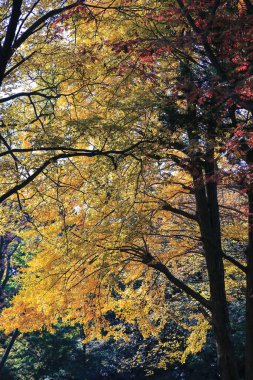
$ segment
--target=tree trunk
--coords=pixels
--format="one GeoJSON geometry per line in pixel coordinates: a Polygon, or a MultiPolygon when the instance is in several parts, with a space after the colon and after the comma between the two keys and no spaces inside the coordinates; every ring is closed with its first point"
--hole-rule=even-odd
{"type": "Polygon", "coordinates": [[[211,308],[212,312],[212,321],[218,349],[218,362],[222,380],[239,380],[232,340],[228,308],[226,298],[224,274],[223,256],[221,244],[220,221],[217,188],[217,181],[215,177],[215,169],[214,152],[212,147],[207,146],[208,157],[205,162],[205,179],[204,179],[202,167],[198,158],[192,160],[192,172],[193,178],[197,212],[200,230],[206,261],[209,280],[211,308]]]}
{"type": "MultiPolygon", "coordinates": [[[[247,281],[246,290],[246,342],[245,361],[246,359],[245,368],[245,380],[253,380],[253,179],[252,177],[253,173],[251,173],[253,165],[253,156],[248,160],[250,181],[248,188],[248,204],[249,208],[248,213],[248,244],[246,252],[247,262],[247,266],[246,283],[247,281]]],[[[251,150],[251,157],[253,153],[251,150]]],[[[248,155],[250,157],[250,151],[248,155]]]]}
{"type": "Polygon", "coordinates": [[[86,359],[87,361],[86,354],[86,345],[83,341],[85,338],[86,337],[85,334],[83,327],[84,326],[80,324],[79,327],[80,337],[82,341],[81,344],[82,344],[83,358],[83,364],[86,364],[86,359]]]}
{"type": "Polygon", "coordinates": [[[7,28],[5,38],[3,44],[0,45],[0,85],[1,87],[3,81],[6,69],[8,62],[11,57],[13,53],[13,50],[12,45],[15,38],[16,31],[18,26],[19,19],[21,14],[21,9],[23,0],[15,0],[17,1],[13,1],[12,9],[10,19],[7,28]]]}
{"type": "Polygon", "coordinates": [[[0,373],[3,368],[9,356],[11,350],[13,346],[15,341],[19,334],[18,329],[15,329],[13,332],[12,336],[9,343],[8,344],[6,349],[0,361],[0,373]]]}

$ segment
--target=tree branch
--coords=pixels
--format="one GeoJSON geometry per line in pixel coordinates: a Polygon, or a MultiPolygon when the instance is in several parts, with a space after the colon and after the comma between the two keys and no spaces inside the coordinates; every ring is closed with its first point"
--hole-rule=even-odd
{"type": "Polygon", "coordinates": [[[3,46],[3,54],[6,54],[12,47],[13,40],[14,40],[17,27],[19,19],[21,12],[22,0],[13,0],[12,10],[10,20],[7,29],[6,35],[3,46]]]}
{"type": "Polygon", "coordinates": [[[182,0],[177,0],[177,2],[179,5],[183,14],[184,14],[188,22],[192,28],[195,32],[196,33],[198,34],[202,31],[196,25],[191,15],[188,10],[184,4],[182,0]]]}
{"type": "Polygon", "coordinates": [[[239,262],[239,261],[229,255],[228,255],[224,253],[223,256],[224,258],[233,264],[245,273],[247,273],[247,267],[239,262]]]}
{"type": "Polygon", "coordinates": [[[198,222],[198,219],[196,215],[188,213],[188,212],[181,210],[172,206],[168,203],[167,202],[162,206],[162,210],[168,211],[173,213],[184,217],[188,219],[192,220],[196,222],[198,222]]]}
{"type": "MultiPolygon", "coordinates": [[[[23,181],[12,188],[2,195],[0,197],[0,203],[1,203],[14,194],[18,191],[22,189],[30,183],[37,177],[51,164],[56,162],[60,159],[75,157],[92,157],[101,156],[108,157],[112,162],[116,169],[116,166],[113,155],[128,155],[132,150],[136,148],[141,144],[146,141],[141,141],[129,147],[122,150],[110,150],[106,151],[96,150],[83,150],[79,152],[78,151],[69,153],[61,153],[49,158],[30,175],[23,181]]],[[[48,148],[42,148],[45,150],[52,150],[52,148],[46,149],[48,148]]],[[[4,153],[11,153],[9,151],[4,153]]],[[[68,149],[70,151],[74,149],[68,149]]],[[[32,151],[34,150],[29,150],[32,151]]]]}
{"type": "Polygon", "coordinates": [[[243,0],[247,8],[248,13],[251,14],[253,13],[253,5],[250,0],[243,0]]]}
{"type": "Polygon", "coordinates": [[[13,50],[12,46],[15,36],[16,31],[21,13],[22,0],[13,0],[13,2],[11,14],[9,22],[6,33],[5,39],[3,45],[0,50],[0,84],[1,86],[3,80],[8,61],[12,55],[13,54],[13,50]]]}
{"type": "Polygon", "coordinates": [[[210,301],[209,301],[193,289],[191,288],[182,281],[174,276],[169,270],[166,265],[152,258],[150,261],[144,263],[146,264],[150,267],[164,274],[169,281],[177,287],[182,290],[188,295],[194,299],[202,305],[207,309],[211,311],[211,306],[210,301]]]}
{"type": "Polygon", "coordinates": [[[64,12],[68,10],[70,10],[76,7],[81,5],[83,3],[84,5],[84,1],[78,1],[74,3],[67,6],[51,10],[37,20],[17,39],[16,40],[13,46],[13,48],[17,49],[21,44],[37,30],[37,28],[41,27],[47,20],[64,12]]]}
{"type": "Polygon", "coordinates": [[[9,343],[8,344],[6,349],[0,361],[0,372],[4,366],[4,365],[8,358],[10,352],[17,337],[18,337],[19,333],[18,329],[15,329],[13,332],[12,336],[9,343]]]}
{"type": "Polygon", "coordinates": [[[48,95],[38,91],[33,91],[29,92],[22,92],[8,96],[9,97],[2,98],[0,99],[0,103],[2,103],[18,98],[23,97],[38,96],[42,97],[46,99],[56,99],[60,97],[61,95],[62,94],[52,95],[48,95]]]}
{"type": "Polygon", "coordinates": [[[36,52],[35,50],[34,52],[33,52],[27,56],[22,58],[21,60],[14,65],[4,73],[4,78],[10,74],[10,73],[16,69],[22,64],[33,56],[36,52]]]}

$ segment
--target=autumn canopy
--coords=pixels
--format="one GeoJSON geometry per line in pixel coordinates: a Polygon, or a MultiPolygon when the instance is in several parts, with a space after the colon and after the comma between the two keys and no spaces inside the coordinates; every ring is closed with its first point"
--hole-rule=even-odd
{"type": "MultiPolygon", "coordinates": [[[[209,334],[213,334],[217,349],[217,372],[222,380],[252,380],[253,366],[253,130],[252,125],[253,95],[253,3],[249,0],[218,1],[172,0],[60,1],[0,0],[0,20],[0,108],[0,183],[0,292],[1,328],[7,343],[14,331],[21,335],[45,329],[53,331],[59,322],[72,326],[82,325],[84,343],[97,339],[129,339],[126,326],[135,326],[145,339],[156,336],[160,353],[158,366],[165,369],[168,362],[185,362],[189,355],[201,351],[209,334]],[[244,323],[243,345],[245,351],[238,356],[234,334],[232,310],[236,307],[244,323]],[[171,334],[166,343],[160,341],[161,334],[171,320],[187,330],[185,341],[180,343],[176,334],[171,334]],[[118,323],[113,323],[108,316],[112,311],[118,323]]],[[[2,359],[2,366],[8,358],[9,352],[2,359]]]]}

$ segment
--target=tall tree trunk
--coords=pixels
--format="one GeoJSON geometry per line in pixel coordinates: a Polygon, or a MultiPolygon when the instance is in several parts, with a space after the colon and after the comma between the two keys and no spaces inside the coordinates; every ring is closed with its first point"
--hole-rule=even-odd
{"type": "Polygon", "coordinates": [[[13,50],[12,45],[15,38],[16,31],[18,26],[19,19],[21,14],[21,9],[23,0],[17,0],[12,2],[12,8],[10,17],[6,32],[5,38],[3,44],[4,45],[0,44],[0,85],[1,87],[3,81],[6,69],[8,62],[11,57],[13,53],[13,50]]]}
{"type": "Polygon", "coordinates": [[[248,199],[248,245],[246,251],[247,262],[246,289],[246,348],[245,357],[246,361],[245,366],[245,380],[253,380],[253,177],[253,149],[248,152],[247,162],[249,166],[249,176],[248,193],[247,191],[248,199]]]}
{"type": "Polygon", "coordinates": [[[197,156],[192,158],[192,171],[197,212],[200,230],[206,261],[209,280],[211,308],[212,312],[212,319],[217,345],[218,362],[222,380],[239,380],[238,373],[234,350],[232,341],[228,307],[227,304],[225,288],[223,256],[221,245],[220,220],[217,189],[217,182],[215,170],[214,147],[207,144],[207,156],[204,164],[205,172],[205,179],[203,173],[202,163],[197,156]]]}

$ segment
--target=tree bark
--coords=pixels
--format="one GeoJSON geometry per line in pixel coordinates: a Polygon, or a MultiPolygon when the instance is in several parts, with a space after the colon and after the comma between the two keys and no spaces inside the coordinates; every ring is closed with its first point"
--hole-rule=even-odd
{"type": "Polygon", "coordinates": [[[16,0],[18,1],[13,1],[11,14],[5,37],[3,44],[2,46],[0,43],[0,87],[2,84],[6,68],[9,60],[13,53],[12,46],[15,36],[16,31],[21,13],[22,0],[16,0]]]}
{"type": "Polygon", "coordinates": [[[209,310],[210,312],[211,308],[210,302],[199,293],[195,291],[195,290],[191,288],[182,281],[175,277],[169,270],[166,265],[161,262],[159,262],[155,260],[151,260],[150,262],[146,262],[147,265],[152,268],[164,274],[169,281],[174,285],[181,290],[186,294],[194,299],[198,302],[208,310],[209,310]]]}
{"type": "Polygon", "coordinates": [[[82,346],[83,356],[83,364],[86,364],[86,359],[87,361],[86,354],[86,345],[83,341],[85,338],[86,337],[85,334],[83,327],[83,325],[79,325],[80,339],[81,337],[82,343],[81,341],[82,346]]]}
{"type": "Polygon", "coordinates": [[[245,380],[253,380],[253,194],[252,192],[248,194],[249,210],[248,223],[249,235],[248,246],[246,251],[247,261],[247,268],[246,283],[247,281],[246,290],[246,348],[245,357],[246,361],[245,368],[245,380]]]}
{"type": "Polygon", "coordinates": [[[253,149],[248,152],[247,162],[249,166],[249,181],[247,194],[248,196],[248,245],[246,251],[247,264],[246,283],[246,333],[245,368],[245,380],[253,380],[253,171],[253,149]]]}
{"type": "Polygon", "coordinates": [[[12,336],[3,355],[0,361],[0,373],[3,368],[9,356],[11,350],[13,346],[15,341],[19,334],[18,329],[15,329],[13,332],[12,336]]]}
{"type": "Polygon", "coordinates": [[[209,280],[212,321],[217,343],[217,349],[218,363],[222,380],[238,380],[239,378],[232,340],[228,307],[226,297],[224,273],[223,254],[221,244],[220,219],[218,200],[217,183],[214,153],[214,145],[211,141],[207,141],[205,162],[201,161],[198,156],[193,155],[191,164],[198,220],[206,261],[209,280]],[[205,178],[203,171],[204,166],[205,178]]]}

